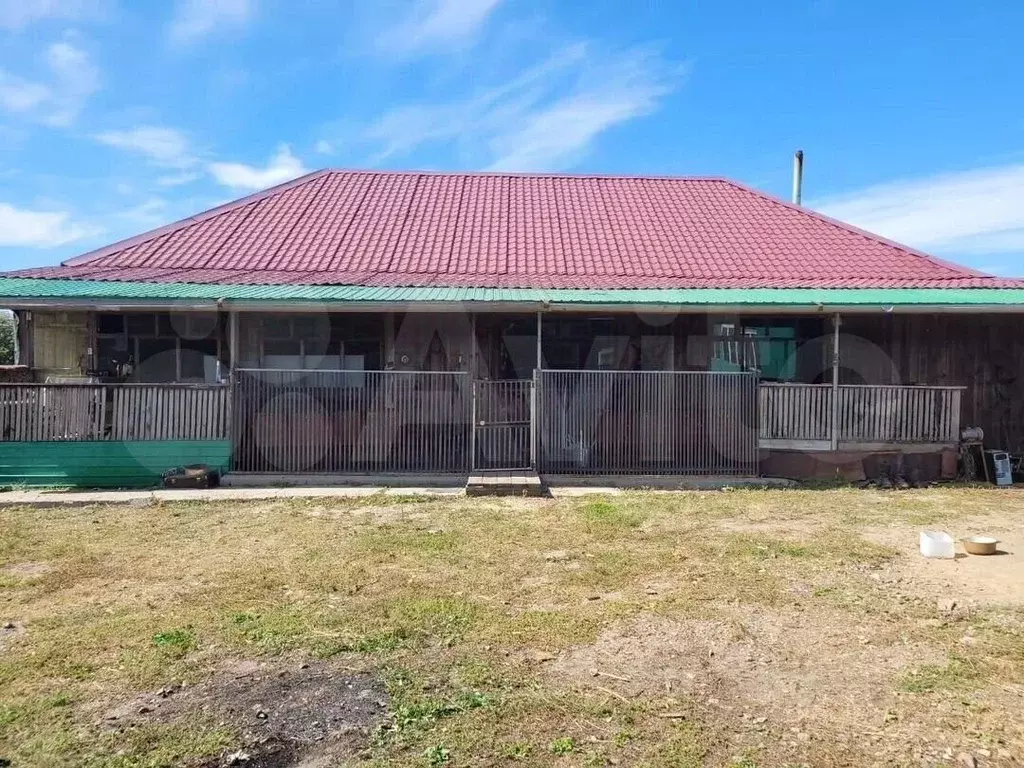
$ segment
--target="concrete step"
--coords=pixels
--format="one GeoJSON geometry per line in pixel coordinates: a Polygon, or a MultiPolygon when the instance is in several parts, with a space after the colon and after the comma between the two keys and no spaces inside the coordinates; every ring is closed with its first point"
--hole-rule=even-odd
{"type": "Polygon", "coordinates": [[[471,474],[466,485],[466,496],[547,496],[547,491],[542,483],[538,474],[530,470],[513,470],[511,471],[477,471],[471,474]]]}

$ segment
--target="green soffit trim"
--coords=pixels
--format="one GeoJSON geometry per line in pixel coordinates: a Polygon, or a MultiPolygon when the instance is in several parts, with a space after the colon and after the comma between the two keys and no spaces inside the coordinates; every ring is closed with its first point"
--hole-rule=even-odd
{"type": "Polygon", "coordinates": [[[811,306],[820,305],[843,306],[1024,306],[1024,289],[938,289],[934,288],[860,289],[540,289],[448,287],[392,287],[281,285],[227,285],[9,278],[0,278],[0,305],[26,300],[186,301],[280,302],[462,303],[583,304],[749,306],[811,306]]]}

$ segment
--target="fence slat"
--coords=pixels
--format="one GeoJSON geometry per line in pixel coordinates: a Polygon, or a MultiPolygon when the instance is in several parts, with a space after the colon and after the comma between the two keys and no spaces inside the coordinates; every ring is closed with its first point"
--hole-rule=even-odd
{"type": "MultiPolygon", "coordinates": [[[[914,443],[955,442],[959,436],[962,388],[952,387],[873,385],[843,385],[838,388],[837,427],[839,441],[859,443],[914,443]]],[[[761,439],[803,441],[826,440],[830,438],[832,385],[815,385],[762,383],[759,398],[761,413],[759,434],[761,439]]]]}
{"type": "Polygon", "coordinates": [[[223,416],[228,389],[225,385],[107,384],[76,384],[0,384],[0,441],[174,440],[227,439],[227,425],[223,416]]]}

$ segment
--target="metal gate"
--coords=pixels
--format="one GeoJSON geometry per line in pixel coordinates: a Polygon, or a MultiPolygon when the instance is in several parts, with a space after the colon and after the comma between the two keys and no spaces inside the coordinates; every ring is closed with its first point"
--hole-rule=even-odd
{"type": "Polygon", "coordinates": [[[538,468],[541,473],[566,474],[756,474],[758,463],[758,377],[752,373],[601,371],[541,371],[538,375],[538,468]]]}
{"type": "Polygon", "coordinates": [[[534,382],[530,380],[505,380],[491,381],[479,380],[474,382],[473,407],[473,468],[479,470],[498,470],[527,469],[533,466],[532,456],[534,391],[534,382]]]}

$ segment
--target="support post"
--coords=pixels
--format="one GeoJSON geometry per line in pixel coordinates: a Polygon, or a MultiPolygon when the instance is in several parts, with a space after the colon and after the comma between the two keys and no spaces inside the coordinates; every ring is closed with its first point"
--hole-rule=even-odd
{"type": "Polygon", "coordinates": [[[393,370],[395,367],[395,313],[389,312],[384,315],[384,337],[383,341],[384,355],[384,370],[393,370]]]}
{"type": "Polygon", "coordinates": [[[530,439],[530,466],[534,471],[538,471],[539,436],[538,436],[539,370],[534,369],[531,387],[530,439]]]}
{"type": "Polygon", "coordinates": [[[470,313],[470,333],[469,382],[471,399],[470,446],[470,471],[476,470],[477,462],[477,432],[478,428],[477,417],[477,318],[475,313],[470,313]]]}
{"type": "Polygon", "coordinates": [[[478,352],[477,329],[477,318],[476,313],[469,313],[470,325],[470,343],[468,363],[468,370],[470,375],[470,379],[475,381],[478,376],[478,352]]]}
{"type": "Polygon", "coordinates": [[[541,400],[540,388],[541,384],[541,373],[543,366],[542,343],[542,312],[538,310],[537,315],[536,342],[536,359],[531,390],[531,420],[530,425],[531,466],[534,471],[539,472],[540,439],[539,432],[540,415],[539,411],[541,400]]]}
{"type": "Polygon", "coordinates": [[[238,367],[239,351],[239,320],[237,311],[231,310],[229,313],[229,353],[228,357],[229,373],[230,380],[233,381],[236,368],[238,367]]]}
{"type": "Polygon", "coordinates": [[[831,414],[831,450],[834,452],[838,450],[839,434],[839,398],[840,338],[841,316],[837,312],[833,317],[832,369],[832,391],[831,414]]]}
{"type": "Polygon", "coordinates": [[[543,367],[542,356],[542,312],[538,310],[537,315],[536,344],[536,369],[540,371],[543,367]]]}

